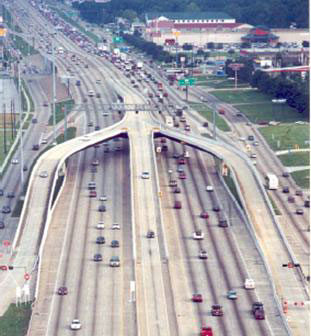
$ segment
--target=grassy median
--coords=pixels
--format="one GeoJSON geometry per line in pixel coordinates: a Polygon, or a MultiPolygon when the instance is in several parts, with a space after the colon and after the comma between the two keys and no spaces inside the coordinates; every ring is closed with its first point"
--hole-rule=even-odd
{"type": "Polygon", "coordinates": [[[310,152],[308,151],[304,152],[293,152],[286,154],[278,155],[278,157],[284,166],[290,167],[299,166],[309,166],[310,162],[310,152]]]}

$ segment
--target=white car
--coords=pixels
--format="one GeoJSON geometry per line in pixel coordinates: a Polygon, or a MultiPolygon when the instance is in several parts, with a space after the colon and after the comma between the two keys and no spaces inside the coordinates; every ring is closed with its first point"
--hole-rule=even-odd
{"type": "Polygon", "coordinates": [[[213,186],[211,185],[207,185],[206,187],[206,191],[211,192],[215,191],[214,190],[213,186]]]}
{"type": "Polygon", "coordinates": [[[82,138],[82,141],[89,141],[90,139],[91,138],[87,135],[83,135],[85,136],[82,138]]]}
{"type": "Polygon", "coordinates": [[[245,278],[244,284],[244,288],[247,289],[255,289],[255,281],[253,279],[249,278],[247,278],[246,280],[245,278]]]}
{"type": "Polygon", "coordinates": [[[18,164],[19,162],[19,160],[17,159],[12,159],[11,163],[14,164],[18,164]]]}
{"type": "Polygon", "coordinates": [[[47,144],[48,142],[49,141],[45,138],[44,137],[41,141],[41,144],[47,144]]]}
{"type": "Polygon", "coordinates": [[[141,176],[143,180],[144,179],[149,179],[150,177],[150,176],[149,172],[143,172],[141,176]]]}
{"type": "Polygon", "coordinates": [[[120,224],[116,223],[115,222],[112,226],[112,230],[120,230],[120,224]]]}
{"type": "Polygon", "coordinates": [[[108,116],[109,115],[108,112],[104,112],[103,111],[102,116],[108,116]]]}
{"type": "Polygon", "coordinates": [[[48,172],[46,171],[42,171],[39,176],[42,178],[44,178],[48,177],[48,172]]]}
{"type": "Polygon", "coordinates": [[[105,228],[104,222],[102,221],[98,222],[99,223],[95,226],[97,227],[95,228],[100,230],[105,228]]]}
{"type": "Polygon", "coordinates": [[[81,328],[81,322],[77,319],[73,319],[75,320],[72,320],[70,327],[71,330],[80,330],[81,328]]]}
{"type": "Polygon", "coordinates": [[[204,238],[204,234],[201,230],[197,230],[193,232],[193,239],[196,240],[203,240],[204,238]]]}
{"type": "Polygon", "coordinates": [[[103,195],[99,197],[99,200],[102,201],[107,201],[107,196],[105,195],[103,195]]]}
{"type": "Polygon", "coordinates": [[[256,153],[251,153],[250,156],[252,158],[256,158],[257,157],[256,153]]]}

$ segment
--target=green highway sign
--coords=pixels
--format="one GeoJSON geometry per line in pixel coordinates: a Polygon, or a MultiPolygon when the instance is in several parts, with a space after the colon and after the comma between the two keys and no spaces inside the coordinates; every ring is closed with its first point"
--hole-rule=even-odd
{"type": "Polygon", "coordinates": [[[185,78],[187,79],[182,79],[178,81],[179,86],[191,86],[195,85],[195,78],[185,78]]]}
{"type": "Polygon", "coordinates": [[[123,41],[123,37],[113,37],[113,43],[122,43],[123,41]]]}

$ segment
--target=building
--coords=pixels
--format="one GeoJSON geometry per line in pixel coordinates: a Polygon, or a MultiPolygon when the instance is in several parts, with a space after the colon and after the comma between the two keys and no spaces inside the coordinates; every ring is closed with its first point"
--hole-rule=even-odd
{"type": "Polygon", "coordinates": [[[257,43],[261,43],[273,45],[276,45],[279,40],[279,37],[270,32],[270,29],[266,27],[262,26],[258,26],[253,28],[249,31],[247,35],[241,37],[242,42],[257,43]]]}

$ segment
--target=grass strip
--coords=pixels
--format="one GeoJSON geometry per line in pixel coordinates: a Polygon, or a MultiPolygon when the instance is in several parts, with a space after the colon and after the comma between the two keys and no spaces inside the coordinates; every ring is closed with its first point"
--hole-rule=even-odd
{"type": "Polygon", "coordinates": [[[267,194],[269,199],[271,203],[273,210],[275,214],[276,215],[280,215],[282,214],[278,208],[276,204],[272,198],[269,194],[268,192],[267,194]]]}
{"type": "MultiPolygon", "coordinates": [[[[208,108],[205,104],[199,103],[190,103],[189,105],[198,112],[211,123],[212,123],[213,121],[213,111],[208,108]]],[[[218,113],[216,113],[216,127],[221,130],[225,132],[229,132],[231,130],[229,126],[225,120],[218,115],[218,113]]],[[[210,127],[212,127],[212,124],[210,124],[209,128],[210,127]]]]}
{"type": "Polygon", "coordinates": [[[8,309],[2,317],[0,317],[0,336],[22,336],[26,335],[31,315],[31,302],[26,304],[22,304],[19,306],[14,305],[16,304],[11,304],[8,309]]]}
{"type": "Polygon", "coordinates": [[[291,152],[287,154],[278,155],[278,157],[284,166],[290,167],[297,166],[309,166],[310,164],[310,152],[308,151],[304,152],[291,152]]]}
{"type": "MultiPolygon", "coordinates": [[[[56,124],[61,121],[65,118],[65,112],[67,108],[67,117],[72,110],[74,105],[74,100],[71,99],[66,101],[56,103],[55,106],[55,112],[56,124]]],[[[53,125],[53,115],[51,115],[49,119],[49,125],[53,125]]]]}
{"type": "Polygon", "coordinates": [[[238,203],[242,210],[243,208],[243,206],[241,200],[237,191],[236,186],[232,177],[231,177],[229,173],[227,176],[223,176],[223,178],[226,184],[234,197],[238,203]]]}
{"type": "Polygon", "coordinates": [[[310,170],[308,169],[300,171],[292,172],[291,175],[295,181],[298,186],[304,189],[310,190],[310,170]]]}

